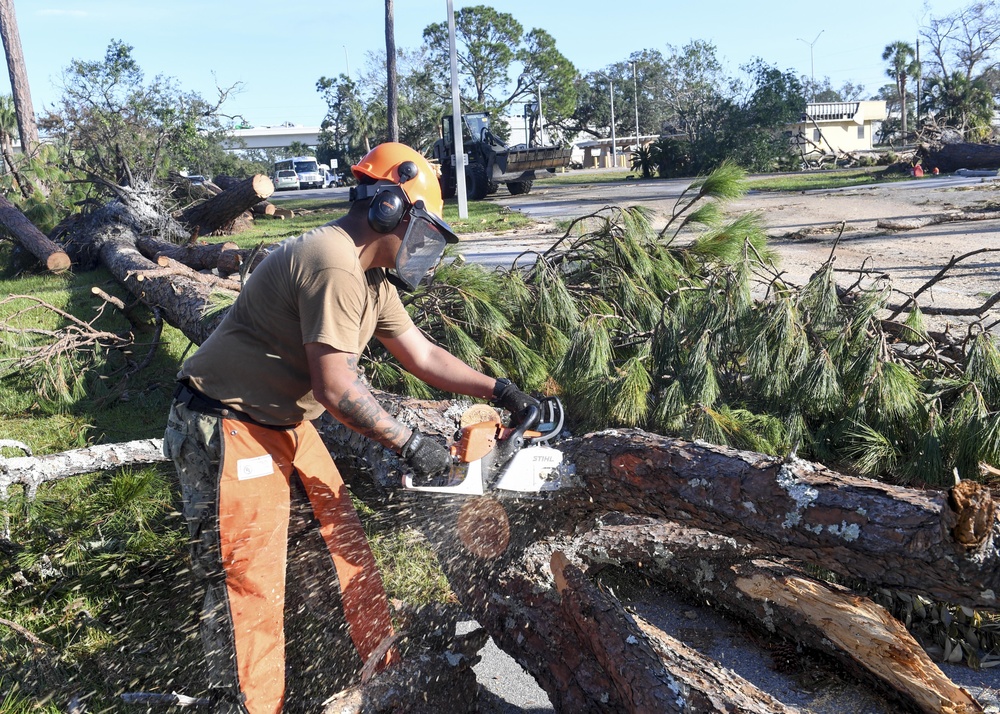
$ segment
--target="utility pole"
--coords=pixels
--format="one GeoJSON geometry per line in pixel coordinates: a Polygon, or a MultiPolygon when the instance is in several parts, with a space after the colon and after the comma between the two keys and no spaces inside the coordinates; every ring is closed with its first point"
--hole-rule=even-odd
{"type": "Polygon", "coordinates": [[[638,101],[637,78],[636,62],[632,62],[635,100],[635,115],[636,137],[636,151],[639,147],[639,122],[638,101]]]}
{"type": "Polygon", "coordinates": [[[396,58],[396,50],[394,30],[394,0],[385,0],[385,31],[387,56],[386,60],[387,82],[387,125],[389,141],[399,142],[398,97],[398,82],[396,58]]]}
{"type": "Polygon", "coordinates": [[[609,80],[609,88],[611,119],[611,139],[612,161],[613,167],[617,169],[617,155],[615,129],[614,95],[613,78],[609,75],[603,72],[597,71],[596,73],[601,75],[609,80]]]}
{"type": "Polygon", "coordinates": [[[468,210],[464,147],[462,131],[462,122],[458,76],[456,29],[453,4],[453,0],[447,0],[447,8],[449,28],[449,43],[452,97],[454,162],[456,181],[456,192],[458,201],[459,217],[463,219],[468,218],[468,210]]]}

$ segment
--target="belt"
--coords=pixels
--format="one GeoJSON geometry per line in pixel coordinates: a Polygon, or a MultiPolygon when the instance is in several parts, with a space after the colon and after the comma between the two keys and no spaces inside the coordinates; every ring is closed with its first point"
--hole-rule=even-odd
{"type": "Polygon", "coordinates": [[[184,382],[179,381],[173,395],[174,400],[183,404],[192,410],[219,417],[229,418],[244,421],[253,421],[248,415],[206,395],[184,382]]]}

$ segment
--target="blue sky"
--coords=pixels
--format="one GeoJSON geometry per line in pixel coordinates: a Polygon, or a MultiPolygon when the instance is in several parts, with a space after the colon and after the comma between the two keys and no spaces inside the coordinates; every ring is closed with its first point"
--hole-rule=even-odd
{"type": "MultiPolygon", "coordinates": [[[[315,88],[317,78],[350,71],[356,79],[369,51],[384,49],[383,1],[289,0],[278,2],[215,0],[14,0],[35,108],[38,114],[59,100],[62,71],[74,60],[100,60],[112,38],[126,42],[148,77],[158,74],[175,78],[183,89],[214,99],[217,87],[242,83],[242,90],[227,101],[224,113],[243,116],[254,126],[275,125],[286,121],[306,126],[319,125],[326,108],[315,88]]],[[[493,7],[513,15],[527,29],[542,27],[555,37],[559,49],[584,73],[626,59],[633,51],[681,46],[694,39],[711,40],[732,72],[753,58],[809,76],[811,60],[817,80],[827,75],[836,88],[846,81],[863,84],[871,94],[888,81],[880,54],[887,43],[900,39],[914,43],[921,23],[969,4],[969,0],[890,0],[886,2],[847,1],[833,4],[787,0],[717,0],[706,2],[667,0],[631,0],[620,4],[587,0],[495,0],[493,7]]],[[[395,0],[397,46],[419,47],[424,26],[447,19],[447,0],[395,0]]],[[[9,79],[2,73],[0,93],[10,93],[9,79]]],[[[485,2],[453,1],[456,9],[485,2]]]]}

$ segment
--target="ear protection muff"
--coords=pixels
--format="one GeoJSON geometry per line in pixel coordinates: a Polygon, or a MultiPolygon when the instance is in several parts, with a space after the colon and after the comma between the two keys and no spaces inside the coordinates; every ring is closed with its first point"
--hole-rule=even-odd
{"type": "Polygon", "coordinates": [[[412,161],[404,161],[395,169],[400,182],[395,186],[363,184],[351,189],[351,201],[358,200],[371,196],[371,200],[368,210],[368,222],[371,228],[377,232],[385,234],[393,231],[403,219],[410,204],[401,185],[415,178],[419,172],[417,165],[412,161]]]}
{"type": "Polygon", "coordinates": [[[402,220],[408,207],[406,202],[399,192],[390,189],[377,191],[370,202],[367,216],[370,227],[376,232],[385,234],[393,231],[402,220]]]}

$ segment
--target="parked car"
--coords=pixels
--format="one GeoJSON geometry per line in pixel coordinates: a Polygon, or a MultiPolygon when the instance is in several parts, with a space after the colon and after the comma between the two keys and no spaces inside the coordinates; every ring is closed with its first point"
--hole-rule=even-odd
{"type": "Polygon", "coordinates": [[[300,185],[297,174],[294,170],[278,170],[273,179],[275,190],[300,190],[300,185]]]}
{"type": "Polygon", "coordinates": [[[329,172],[326,177],[325,187],[338,187],[344,185],[343,180],[343,175],[339,173],[329,172]]]}

